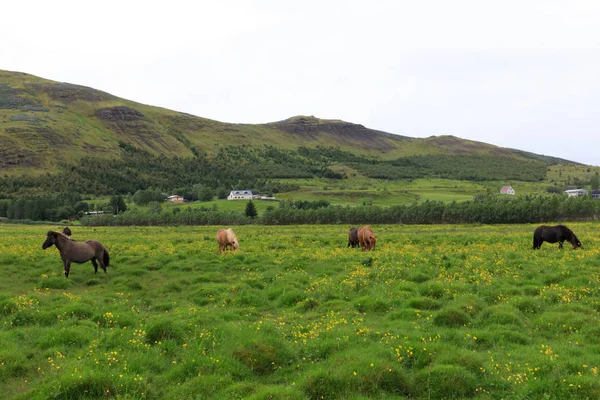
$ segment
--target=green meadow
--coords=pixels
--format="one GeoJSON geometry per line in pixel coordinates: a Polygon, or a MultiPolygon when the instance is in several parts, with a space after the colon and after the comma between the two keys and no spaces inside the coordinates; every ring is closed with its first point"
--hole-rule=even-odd
{"type": "Polygon", "coordinates": [[[69,280],[64,277],[57,248],[41,249],[47,230],[58,227],[0,224],[0,391],[5,399],[82,399],[105,398],[132,399],[468,399],[595,399],[600,397],[600,241],[595,223],[569,223],[584,245],[578,250],[546,243],[537,251],[531,250],[534,225],[374,225],[378,248],[369,253],[347,247],[347,226],[235,226],[241,250],[219,255],[215,235],[218,227],[73,227],[74,240],[97,239],[106,245],[112,259],[107,273],[94,274],[91,263],[72,265],[69,280]]]}
{"type": "Polygon", "coordinates": [[[518,195],[544,194],[548,185],[540,183],[515,181],[509,183],[492,181],[480,182],[430,178],[426,179],[398,180],[378,180],[358,176],[340,180],[322,178],[304,179],[287,179],[281,181],[290,184],[297,184],[300,189],[275,195],[279,200],[327,200],[334,204],[356,206],[365,203],[383,206],[403,205],[427,200],[446,202],[472,200],[474,196],[488,193],[499,193],[501,188],[507,184],[512,185],[518,195]]]}

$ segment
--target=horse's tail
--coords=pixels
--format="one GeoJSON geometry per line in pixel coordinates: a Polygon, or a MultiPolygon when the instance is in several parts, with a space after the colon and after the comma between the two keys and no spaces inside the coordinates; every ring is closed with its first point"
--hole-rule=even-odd
{"type": "Polygon", "coordinates": [[[104,266],[107,267],[109,266],[110,261],[110,257],[108,252],[105,247],[104,249],[103,258],[104,266]]]}

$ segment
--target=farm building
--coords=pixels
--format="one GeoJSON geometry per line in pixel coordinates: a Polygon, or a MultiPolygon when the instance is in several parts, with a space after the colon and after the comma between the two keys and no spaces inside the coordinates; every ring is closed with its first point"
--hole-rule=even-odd
{"type": "Polygon", "coordinates": [[[175,203],[183,203],[184,201],[184,200],[183,196],[177,195],[172,195],[167,198],[167,201],[175,203]]]}
{"type": "Polygon", "coordinates": [[[591,192],[592,198],[596,200],[600,200],[600,190],[592,190],[591,192]]]}
{"type": "Polygon", "coordinates": [[[226,199],[231,200],[252,200],[257,197],[253,194],[251,190],[232,190],[226,199]]]}
{"type": "Polygon", "coordinates": [[[583,189],[571,189],[569,190],[565,190],[565,194],[566,192],[569,197],[574,197],[583,196],[587,194],[587,190],[583,189]]]}
{"type": "Polygon", "coordinates": [[[109,214],[112,212],[108,211],[88,211],[83,213],[86,215],[91,216],[95,216],[105,214],[109,214]]]}
{"type": "Polygon", "coordinates": [[[515,193],[514,189],[510,186],[503,186],[500,191],[501,194],[504,194],[515,195],[515,193]]]}

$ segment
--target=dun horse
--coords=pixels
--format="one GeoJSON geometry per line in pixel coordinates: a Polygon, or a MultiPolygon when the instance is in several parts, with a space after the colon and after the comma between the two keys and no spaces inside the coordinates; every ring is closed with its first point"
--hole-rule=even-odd
{"type": "Polygon", "coordinates": [[[219,229],[217,233],[217,239],[219,247],[219,253],[226,251],[228,246],[233,250],[237,250],[239,247],[239,243],[237,237],[230,227],[228,230],[223,229],[219,229]]]}
{"type": "Polygon", "coordinates": [[[374,250],[376,245],[376,238],[372,230],[369,226],[363,226],[358,229],[358,240],[363,251],[367,251],[374,250]]]}
{"type": "Polygon", "coordinates": [[[54,245],[57,247],[64,265],[64,273],[68,279],[71,264],[72,262],[79,263],[83,263],[91,260],[97,274],[98,268],[98,262],[106,274],[106,267],[109,266],[109,254],[105,247],[98,241],[94,240],[88,240],[84,242],[77,242],[71,239],[59,232],[49,231],[47,234],[47,238],[42,245],[42,250],[54,245]]]}
{"type": "Polygon", "coordinates": [[[543,242],[546,241],[550,243],[554,243],[559,242],[559,249],[562,249],[565,240],[571,243],[574,249],[581,247],[581,243],[575,234],[570,229],[563,225],[551,226],[541,225],[534,231],[533,240],[533,249],[540,249],[543,242]]]}

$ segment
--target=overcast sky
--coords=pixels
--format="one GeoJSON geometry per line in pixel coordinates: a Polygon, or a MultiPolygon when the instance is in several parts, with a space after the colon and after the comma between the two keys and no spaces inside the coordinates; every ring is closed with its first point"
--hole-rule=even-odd
{"type": "Polygon", "coordinates": [[[276,121],[300,114],[330,119],[341,119],[384,131],[414,137],[448,134],[470,139],[600,166],[600,1],[529,1],[525,0],[477,1],[306,1],[42,1],[3,1],[0,28],[0,69],[25,72],[49,79],[93,87],[117,96],[225,122],[262,123],[276,121]]]}

